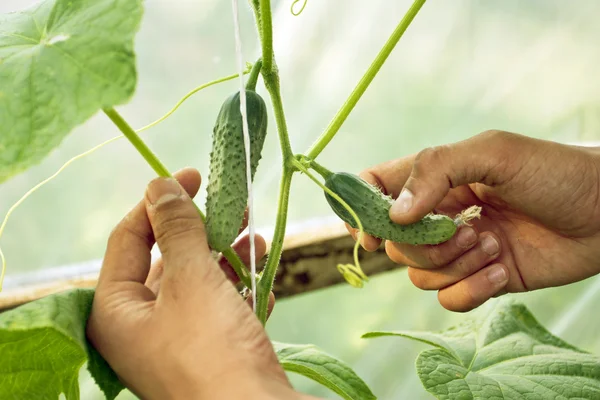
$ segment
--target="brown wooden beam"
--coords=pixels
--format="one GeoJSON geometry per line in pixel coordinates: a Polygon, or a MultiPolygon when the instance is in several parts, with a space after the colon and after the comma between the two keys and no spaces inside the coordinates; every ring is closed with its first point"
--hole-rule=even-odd
{"type": "MultiPolygon", "coordinates": [[[[296,233],[288,235],[284,242],[284,249],[273,290],[278,300],[295,295],[325,288],[345,282],[335,266],[341,263],[351,263],[354,243],[342,224],[335,222],[312,225],[303,229],[295,229],[296,233]]],[[[12,279],[18,283],[0,292],[0,312],[7,310],[54,293],[74,288],[94,288],[97,282],[98,271],[91,272],[88,264],[85,269],[74,269],[70,272],[62,272],[50,269],[31,274],[20,279],[12,279]]],[[[359,252],[361,265],[366,274],[370,276],[397,268],[398,266],[389,260],[382,248],[377,251],[370,253],[363,250],[359,252]]],[[[99,270],[100,260],[92,269],[99,270]]],[[[257,267],[262,268],[266,257],[257,267]]]]}

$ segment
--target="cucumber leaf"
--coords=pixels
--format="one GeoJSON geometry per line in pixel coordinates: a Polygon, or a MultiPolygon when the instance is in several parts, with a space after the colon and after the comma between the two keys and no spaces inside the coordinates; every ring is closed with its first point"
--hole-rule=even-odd
{"type": "Polygon", "coordinates": [[[273,342],[274,347],[280,363],[286,371],[298,373],[307,377],[323,385],[347,400],[368,400],[376,398],[364,381],[346,364],[321,350],[313,345],[296,345],[273,342]]]}
{"type": "Polygon", "coordinates": [[[94,291],[89,289],[75,289],[51,295],[0,314],[0,399],[23,399],[56,400],[62,392],[68,400],[80,400],[78,377],[82,365],[89,360],[88,367],[94,379],[109,400],[113,400],[124,387],[109,366],[86,340],[85,329],[88,316],[91,309],[94,291]]]}
{"type": "Polygon", "coordinates": [[[575,347],[553,335],[540,324],[523,304],[504,302],[495,307],[492,312],[479,313],[479,318],[469,320],[458,326],[439,333],[423,332],[370,332],[362,336],[368,338],[387,336],[398,336],[426,343],[435,347],[419,354],[416,363],[417,373],[426,390],[440,399],[600,399],[600,358],[575,347]]]}
{"type": "Polygon", "coordinates": [[[0,183],[39,162],[56,147],[71,130],[84,122],[99,110],[127,102],[134,93],[137,81],[133,41],[142,17],[142,0],[47,0],[23,11],[0,15],[0,183]]]}

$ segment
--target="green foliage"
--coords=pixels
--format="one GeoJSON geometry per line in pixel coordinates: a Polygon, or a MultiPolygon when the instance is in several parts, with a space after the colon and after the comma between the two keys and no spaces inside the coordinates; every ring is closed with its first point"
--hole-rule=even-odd
{"type": "Polygon", "coordinates": [[[324,352],[313,345],[295,345],[273,342],[276,353],[281,364],[286,371],[298,373],[312,379],[335,392],[343,398],[347,400],[368,400],[376,398],[367,385],[356,374],[351,368],[341,361],[324,352]]]}
{"type": "Polygon", "coordinates": [[[439,333],[423,332],[369,332],[362,337],[400,336],[422,342],[436,347],[421,353],[416,362],[417,372],[426,390],[441,399],[600,399],[600,358],[575,347],[548,332],[533,316],[525,306],[517,303],[505,302],[496,307],[492,312],[479,312],[479,319],[469,320],[458,326],[439,333]]]}
{"type": "MultiPolygon", "coordinates": [[[[0,182],[39,162],[76,126],[103,108],[121,130],[128,124],[111,107],[128,101],[135,91],[136,73],[133,40],[143,14],[140,0],[47,0],[25,11],[0,16],[0,182]]],[[[503,305],[483,318],[440,333],[418,332],[371,332],[364,337],[401,336],[434,345],[435,349],[425,351],[417,358],[417,372],[427,391],[442,399],[453,398],[600,398],[600,362],[598,358],[568,344],[545,330],[522,305],[503,305]]],[[[57,399],[62,392],[68,400],[79,399],[78,373],[84,363],[108,399],[114,399],[123,388],[116,375],[98,353],[85,340],[85,326],[93,298],[93,290],[72,290],[44,298],[0,315],[0,398],[57,399]]],[[[210,217],[206,224],[228,228],[223,240],[211,240],[214,249],[225,251],[237,234],[246,204],[245,158],[239,113],[239,98],[234,95],[226,102],[217,122],[213,162],[221,165],[211,172],[207,210],[210,217]],[[210,219],[224,215],[225,222],[210,219]],[[225,197],[214,195],[221,190],[225,197]]],[[[402,227],[392,224],[388,216],[390,200],[349,174],[334,174],[326,179],[328,186],[356,209],[370,234],[399,242],[434,245],[454,235],[456,227],[451,219],[441,216],[427,216],[423,225],[402,227]],[[338,176],[352,180],[334,181],[338,176]]],[[[259,318],[265,322],[269,294],[281,254],[287,214],[292,169],[288,163],[292,154],[281,97],[279,77],[273,53],[271,9],[269,0],[253,0],[265,60],[264,81],[271,98],[278,127],[284,165],[277,222],[269,259],[259,289],[259,318]]],[[[345,364],[313,346],[274,343],[278,359],[286,370],[301,374],[327,387],[346,399],[375,399],[374,395],[363,381],[345,364]]],[[[332,139],[361,97],[424,2],[416,0],[349,98],[308,153],[314,159],[332,139]]],[[[249,91],[249,131],[258,130],[258,135],[252,143],[252,176],[256,170],[266,132],[266,107],[258,94],[249,91]]],[[[352,225],[354,221],[347,212],[327,198],[337,214],[352,225]]],[[[144,156],[152,158],[165,174],[170,174],[148,150],[144,156]]],[[[132,129],[128,128],[139,149],[145,146],[132,129]]]]}
{"type": "Polygon", "coordinates": [[[0,183],[42,160],[75,127],[87,120],[100,109],[127,102],[134,92],[137,81],[133,41],[142,16],[142,6],[139,0],[48,0],[24,11],[0,15],[0,122],[0,183]]]}
{"type": "Polygon", "coordinates": [[[0,383],[0,398],[52,400],[57,399],[62,392],[68,400],[80,399],[78,377],[81,366],[89,359],[89,371],[109,400],[113,400],[123,387],[107,364],[86,340],[85,329],[94,294],[93,290],[76,289],[52,295],[0,314],[0,383]]]}
{"type": "MultiPolygon", "coordinates": [[[[80,399],[78,380],[80,367],[87,361],[89,372],[109,400],[113,400],[124,388],[113,370],[86,340],[85,329],[94,294],[92,289],[75,289],[51,295],[6,312],[0,315],[0,398],[55,399],[63,392],[68,400],[80,399]]],[[[293,345],[274,342],[275,351],[284,369],[304,375],[324,385],[348,400],[376,399],[367,386],[346,364],[311,345],[293,345]]]]}

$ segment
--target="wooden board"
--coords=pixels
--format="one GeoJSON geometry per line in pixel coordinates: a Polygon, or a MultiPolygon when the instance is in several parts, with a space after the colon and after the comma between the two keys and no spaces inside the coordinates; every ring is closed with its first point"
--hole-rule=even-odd
{"type": "MultiPolygon", "coordinates": [[[[273,290],[278,299],[325,288],[340,283],[346,284],[336,267],[340,263],[352,263],[353,240],[339,220],[315,220],[290,226],[284,244],[284,249],[273,290]]],[[[94,260],[89,262],[65,267],[46,269],[32,273],[8,276],[5,282],[5,288],[0,294],[0,311],[4,311],[54,293],[74,288],[95,288],[102,260],[94,260]]],[[[400,267],[388,259],[383,249],[370,253],[361,249],[359,253],[361,265],[367,275],[373,275],[400,267]]],[[[266,238],[272,235],[267,231],[260,231],[266,238]]],[[[266,258],[258,265],[259,269],[263,267],[266,258]]]]}

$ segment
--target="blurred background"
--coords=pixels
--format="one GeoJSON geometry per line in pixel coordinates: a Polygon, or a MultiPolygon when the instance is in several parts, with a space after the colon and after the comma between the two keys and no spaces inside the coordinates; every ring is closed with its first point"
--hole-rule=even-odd
{"type": "MultiPolygon", "coordinates": [[[[428,0],[353,113],[319,160],[331,169],[357,173],[370,165],[417,152],[425,147],[465,139],[487,129],[500,129],[562,142],[586,142],[600,139],[600,80],[596,78],[600,57],[597,47],[600,36],[596,0],[564,1],[428,0]]],[[[272,339],[290,343],[312,343],[351,364],[380,399],[431,399],[421,386],[414,367],[415,358],[426,346],[397,338],[359,339],[368,330],[439,330],[461,321],[466,315],[449,313],[438,305],[435,292],[424,292],[412,287],[404,269],[376,277],[362,290],[341,286],[278,302],[268,327],[272,339]]],[[[291,0],[273,0],[276,58],[281,72],[282,92],[294,150],[303,153],[329,122],[411,4],[412,0],[328,1],[310,0],[299,18],[290,13],[291,0]]],[[[109,231],[140,198],[154,174],[128,142],[119,141],[78,162],[31,197],[14,213],[0,242],[8,260],[9,275],[101,258],[109,231]]],[[[145,0],[145,17],[136,41],[139,77],[136,95],[128,105],[117,108],[134,127],[141,127],[165,113],[189,90],[205,82],[236,72],[231,4],[224,0],[145,0]]],[[[204,90],[186,102],[171,118],[142,136],[171,171],[191,165],[207,176],[212,128],[222,101],[238,87],[235,81],[204,90]]],[[[573,285],[518,296],[553,333],[582,348],[600,354],[600,318],[590,318],[600,300],[600,277],[573,285]]],[[[66,160],[119,133],[105,116],[100,113],[76,130],[40,164],[0,186],[0,216],[33,185],[55,172],[66,160]]],[[[256,181],[255,220],[267,230],[275,221],[280,160],[273,119],[256,181]]],[[[289,218],[291,223],[333,217],[321,191],[303,176],[294,180],[289,218]]],[[[250,7],[242,0],[240,12],[245,59],[253,62],[260,53],[250,7]]],[[[289,375],[298,390],[328,399],[339,398],[307,379],[289,375]]],[[[82,371],[82,399],[102,399],[95,383],[82,371]]],[[[0,12],[14,11],[35,3],[29,0],[1,0],[0,12]]],[[[206,192],[202,190],[196,200],[203,207],[206,192]]],[[[126,391],[118,399],[133,399],[126,391]]],[[[267,98],[261,83],[258,90],[267,98]]]]}

